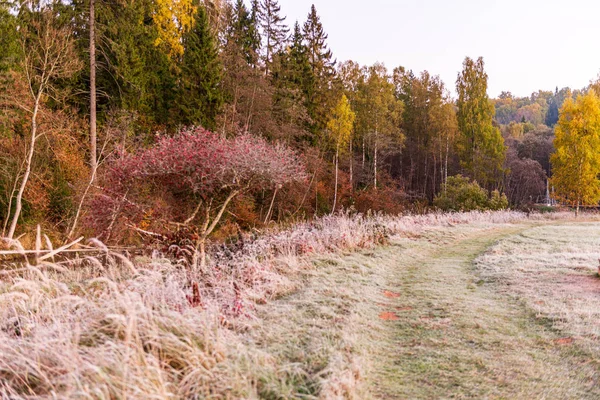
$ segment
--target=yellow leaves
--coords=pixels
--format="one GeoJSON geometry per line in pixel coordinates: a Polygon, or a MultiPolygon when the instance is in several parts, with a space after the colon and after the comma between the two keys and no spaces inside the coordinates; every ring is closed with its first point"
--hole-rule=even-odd
{"type": "Polygon", "coordinates": [[[568,98],[561,109],[560,116],[556,129],[555,147],[557,151],[552,156],[553,176],[551,182],[555,186],[557,197],[561,200],[573,205],[586,204],[596,204],[600,199],[600,182],[598,178],[600,171],[600,99],[592,89],[588,94],[579,97],[575,100],[568,98]]]}
{"type": "Polygon", "coordinates": [[[174,58],[183,55],[184,51],[182,40],[183,35],[190,30],[194,22],[194,16],[198,7],[193,5],[192,0],[156,0],[153,19],[158,31],[158,36],[155,42],[155,46],[163,46],[166,50],[171,58],[174,58]]]}
{"type": "Polygon", "coordinates": [[[332,112],[332,115],[327,125],[327,128],[338,149],[340,148],[344,149],[349,141],[351,137],[353,126],[356,116],[351,107],[347,97],[344,94],[332,112]]]}

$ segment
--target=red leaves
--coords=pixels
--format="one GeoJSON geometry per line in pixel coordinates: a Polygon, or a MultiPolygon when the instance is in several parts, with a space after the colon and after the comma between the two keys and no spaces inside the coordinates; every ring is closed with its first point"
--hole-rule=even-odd
{"type": "Polygon", "coordinates": [[[305,178],[304,168],[293,151],[281,145],[272,145],[263,139],[246,134],[231,139],[227,139],[201,128],[185,130],[173,138],[161,138],[155,146],[134,156],[123,156],[112,168],[111,181],[117,182],[154,180],[169,189],[211,192],[236,180],[239,186],[249,184],[255,188],[275,184],[284,184],[288,182],[305,178]]]}
{"type": "MultiPolygon", "coordinates": [[[[239,193],[273,187],[306,178],[305,170],[297,155],[290,149],[282,145],[269,143],[265,139],[247,134],[229,138],[208,131],[202,128],[190,128],[173,137],[160,137],[154,146],[134,154],[121,153],[119,158],[114,161],[103,178],[106,193],[116,206],[100,209],[94,206],[91,211],[98,225],[108,225],[115,210],[122,214],[126,211],[129,222],[139,223],[144,212],[154,210],[153,215],[174,214],[178,217],[190,215],[189,209],[195,207],[199,198],[221,200],[234,192],[239,193]],[[123,207],[121,199],[127,192],[127,199],[137,207],[123,207]]],[[[109,199],[103,199],[106,204],[109,199]]]]}

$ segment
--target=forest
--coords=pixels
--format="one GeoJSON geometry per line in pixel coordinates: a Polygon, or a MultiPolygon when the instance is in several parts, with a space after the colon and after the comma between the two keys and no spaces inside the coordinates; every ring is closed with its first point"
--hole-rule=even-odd
{"type": "MultiPolygon", "coordinates": [[[[460,54],[455,82],[445,82],[433,72],[412,70],[410,65],[366,65],[336,58],[317,4],[307,8],[305,21],[289,21],[279,0],[0,0],[0,361],[0,399],[271,399],[600,398],[599,269],[600,227],[598,214],[579,210],[598,207],[600,200],[600,79],[582,88],[548,88],[522,98],[507,91],[490,98],[485,60],[476,54],[460,54]]],[[[431,20],[428,7],[414,21],[431,20]]],[[[404,41],[393,42],[401,54],[404,41]]],[[[426,44],[422,37],[404,39],[426,44]]]]}
{"type": "MultiPolygon", "coordinates": [[[[427,71],[413,71],[407,66],[364,65],[336,59],[315,5],[308,11],[306,21],[288,21],[277,0],[230,1],[142,0],[126,3],[101,0],[37,1],[28,2],[4,1],[0,6],[0,210],[5,238],[32,231],[39,224],[62,241],[80,233],[110,243],[137,243],[156,240],[174,241],[193,238],[203,247],[209,236],[220,240],[276,222],[298,221],[342,211],[400,213],[438,209],[460,211],[507,208],[531,209],[536,203],[548,203],[547,192],[555,192],[546,181],[552,176],[551,157],[559,114],[564,102],[588,91],[565,88],[538,92],[522,99],[504,91],[497,99],[489,99],[484,60],[466,57],[454,87],[427,71]]],[[[584,203],[571,192],[562,197],[575,204],[584,203]]]]}

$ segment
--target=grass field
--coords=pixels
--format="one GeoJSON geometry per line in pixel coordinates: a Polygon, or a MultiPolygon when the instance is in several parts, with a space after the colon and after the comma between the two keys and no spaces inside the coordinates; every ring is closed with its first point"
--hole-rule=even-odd
{"type": "Polygon", "coordinates": [[[290,371],[289,380],[281,385],[290,390],[274,391],[288,398],[301,397],[291,389],[299,387],[322,398],[548,398],[596,398],[600,396],[598,363],[597,312],[600,307],[600,282],[595,275],[600,246],[600,223],[548,223],[524,222],[516,224],[479,224],[429,229],[411,237],[396,237],[389,246],[366,252],[323,258],[316,261],[301,290],[261,309],[266,329],[257,331],[265,340],[264,346],[270,353],[296,361],[301,373],[290,371]],[[573,280],[587,282],[582,288],[573,288],[573,280]]]}
{"type": "Polygon", "coordinates": [[[458,398],[600,398],[598,323],[600,304],[600,280],[596,277],[600,247],[600,223],[501,213],[446,216],[329,220],[256,241],[244,257],[235,257],[237,268],[224,264],[207,275],[192,277],[201,287],[189,288],[190,272],[164,260],[138,260],[132,263],[120,258],[70,269],[46,264],[2,275],[0,287],[0,397],[5,398],[94,398],[98,399],[177,398],[353,399],[458,398]],[[390,236],[382,246],[382,235],[390,236]]]}

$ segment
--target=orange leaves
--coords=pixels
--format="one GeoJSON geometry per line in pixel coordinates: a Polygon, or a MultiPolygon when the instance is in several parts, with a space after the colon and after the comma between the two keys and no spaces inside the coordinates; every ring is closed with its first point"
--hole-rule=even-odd
{"type": "Polygon", "coordinates": [[[554,343],[558,345],[569,345],[573,343],[574,343],[574,338],[570,337],[564,337],[566,338],[561,338],[554,340],[554,343]]]}
{"type": "Polygon", "coordinates": [[[379,316],[380,319],[387,321],[394,321],[399,319],[398,315],[392,312],[382,312],[379,316]]]}

